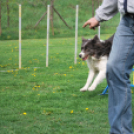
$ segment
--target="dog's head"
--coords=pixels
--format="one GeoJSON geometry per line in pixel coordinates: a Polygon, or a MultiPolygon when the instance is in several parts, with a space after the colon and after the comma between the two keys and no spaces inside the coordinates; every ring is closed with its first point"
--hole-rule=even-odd
{"type": "Polygon", "coordinates": [[[101,44],[101,42],[97,35],[92,39],[86,39],[82,38],[81,53],[80,51],[79,57],[83,59],[81,60],[86,60],[89,58],[87,57],[92,57],[92,56],[96,58],[97,58],[96,55],[97,57],[96,53],[97,55],[97,50],[100,48],[101,44]]]}

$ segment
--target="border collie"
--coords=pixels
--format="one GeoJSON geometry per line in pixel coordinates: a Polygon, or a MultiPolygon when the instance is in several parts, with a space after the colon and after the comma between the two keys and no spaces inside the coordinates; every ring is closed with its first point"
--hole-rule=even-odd
{"type": "Polygon", "coordinates": [[[87,64],[90,70],[87,80],[87,81],[84,87],[80,89],[81,92],[88,91],[86,90],[91,91],[95,90],[95,89],[100,82],[106,77],[106,66],[109,54],[110,54],[112,44],[114,35],[107,40],[103,41],[99,39],[97,35],[92,39],[86,39],[82,38],[81,53],[80,51],[79,57],[83,59],[81,60],[86,60],[87,62],[87,64]],[[95,77],[95,79],[93,78],[95,77]],[[92,80],[94,79],[94,81],[92,80]],[[93,84],[92,82],[93,81],[93,84]]]}

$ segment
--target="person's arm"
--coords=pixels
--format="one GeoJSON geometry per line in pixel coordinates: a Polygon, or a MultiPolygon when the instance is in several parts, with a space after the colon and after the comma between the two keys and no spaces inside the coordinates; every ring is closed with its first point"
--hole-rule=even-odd
{"type": "Polygon", "coordinates": [[[96,11],[95,19],[99,21],[99,22],[104,21],[106,21],[112,18],[118,11],[118,0],[103,0],[103,3],[102,4],[96,11]]]}
{"type": "Polygon", "coordinates": [[[96,11],[96,13],[95,17],[94,17],[90,19],[86,22],[85,23],[83,26],[84,27],[86,27],[88,24],[90,29],[93,29],[98,26],[99,26],[99,22],[108,20],[112,18],[118,11],[118,0],[104,0],[102,4],[96,11]]]}

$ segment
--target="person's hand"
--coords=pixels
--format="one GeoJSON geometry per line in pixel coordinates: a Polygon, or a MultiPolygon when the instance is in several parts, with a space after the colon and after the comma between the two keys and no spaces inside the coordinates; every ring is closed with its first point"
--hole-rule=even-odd
{"type": "Polygon", "coordinates": [[[87,26],[88,24],[90,29],[95,29],[95,27],[99,26],[99,21],[97,20],[93,17],[94,18],[92,18],[85,22],[85,25],[84,23],[83,28],[87,26]]]}

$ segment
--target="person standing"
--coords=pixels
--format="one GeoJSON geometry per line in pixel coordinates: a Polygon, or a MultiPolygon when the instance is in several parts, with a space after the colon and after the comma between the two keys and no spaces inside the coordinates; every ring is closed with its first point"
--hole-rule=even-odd
{"type": "Polygon", "coordinates": [[[114,15],[120,12],[122,16],[123,16],[121,20],[114,36],[113,43],[110,55],[108,60],[107,67],[106,77],[109,88],[108,107],[108,113],[110,128],[110,134],[133,134],[132,121],[132,102],[130,82],[129,78],[134,64],[134,0],[103,0],[102,4],[96,11],[96,12],[95,16],[86,21],[83,27],[86,27],[88,24],[90,29],[94,29],[95,27],[99,26],[99,22],[107,21],[111,19],[114,15]]]}

